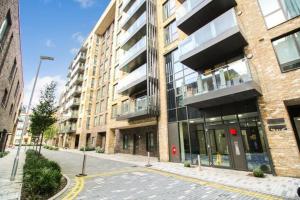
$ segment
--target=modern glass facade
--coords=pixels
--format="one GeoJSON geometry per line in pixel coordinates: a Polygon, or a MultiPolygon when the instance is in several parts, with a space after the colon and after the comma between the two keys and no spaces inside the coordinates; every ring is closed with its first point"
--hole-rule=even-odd
{"type": "MultiPolygon", "coordinates": [[[[170,137],[178,137],[180,153],[180,161],[190,160],[193,164],[197,164],[197,156],[200,155],[202,165],[216,167],[231,168],[241,170],[253,170],[254,168],[262,166],[266,172],[270,172],[271,169],[260,118],[257,106],[257,100],[253,99],[219,106],[204,108],[200,109],[192,106],[184,106],[183,101],[191,87],[195,83],[200,84],[202,89],[206,87],[206,93],[216,89],[209,89],[209,86],[222,89],[227,87],[221,87],[221,73],[225,79],[232,75],[233,69],[238,68],[235,72],[241,72],[241,77],[246,78],[247,72],[239,66],[248,66],[246,65],[236,65],[230,62],[225,68],[218,68],[217,72],[213,71],[213,75],[209,78],[207,74],[202,74],[188,68],[178,61],[178,49],[165,56],[167,85],[168,111],[168,120],[171,125],[175,123],[179,133],[169,132],[170,137]],[[213,81],[210,84],[209,80],[213,81]]],[[[237,63],[244,63],[244,60],[238,60],[237,63]]]]}

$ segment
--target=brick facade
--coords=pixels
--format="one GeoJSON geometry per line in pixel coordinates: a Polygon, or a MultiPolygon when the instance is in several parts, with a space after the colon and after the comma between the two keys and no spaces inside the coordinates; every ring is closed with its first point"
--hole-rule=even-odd
{"type": "MultiPolygon", "coordinates": [[[[2,0],[0,3],[0,27],[7,17],[10,20],[7,31],[5,32],[4,36],[0,42],[0,109],[0,131],[6,129],[10,133],[14,134],[16,129],[17,119],[19,114],[20,106],[22,101],[23,87],[23,74],[21,54],[19,20],[19,0],[2,0]]],[[[13,142],[13,137],[8,141],[13,142]]]]}

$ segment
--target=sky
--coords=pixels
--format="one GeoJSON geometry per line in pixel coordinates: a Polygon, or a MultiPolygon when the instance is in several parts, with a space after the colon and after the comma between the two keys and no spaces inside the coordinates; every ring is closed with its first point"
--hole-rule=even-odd
{"type": "Polygon", "coordinates": [[[110,0],[19,0],[20,4],[20,21],[21,37],[24,80],[24,105],[28,104],[40,55],[44,55],[54,57],[55,61],[43,61],[33,101],[33,106],[38,102],[40,91],[46,84],[52,81],[57,82],[57,90],[56,95],[58,100],[59,95],[63,90],[66,79],[68,66],[74,57],[82,43],[94,26],[108,4],[110,0]]]}

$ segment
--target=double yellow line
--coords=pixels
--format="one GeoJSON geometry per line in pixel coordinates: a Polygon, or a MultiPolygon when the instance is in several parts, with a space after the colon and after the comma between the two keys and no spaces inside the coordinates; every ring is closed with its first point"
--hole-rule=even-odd
{"type": "Polygon", "coordinates": [[[114,171],[101,173],[88,176],[84,177],[76,177],[75,180],[75,185],[67,195],[62,199],[65,200],[71,200],[75,199],[82,190],[84,186],[85,179],[88,179],[98,177],[107,177],[115,175],[120,174],[131,172],[136,172],[140,171],[148,172],[161,175],[166,177],[170,177],[187,182],[190,182],[195,183],[202,186],[206,186],[237,194],[253,197],[260,199],[267,200],[282,200],[282,198],[270,195],[257,192],[253,192],[245,189],[237,188],[216,183],[201,180],[194,178],[183,176],[168,172],[153,169],[145,168],[137,168],[133,169],[125,169],[114,171]]]}
{"type": "Polygon", "coordinates": [[[75,177],[75,185],[71,190],[71,191],[67,193],[67,195],[62,199],[65,200],[71,200],[75,199],[82,190],[84,186],[84,177],[75,177]]]}

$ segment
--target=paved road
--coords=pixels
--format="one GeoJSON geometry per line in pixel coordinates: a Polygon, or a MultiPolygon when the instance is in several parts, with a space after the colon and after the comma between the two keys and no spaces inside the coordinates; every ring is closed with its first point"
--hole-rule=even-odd
{"type": "Polygon", "coordinates": [[[190,200],[209,199],[237,199],[242,200],[247,199],[270,199],[265,196],[260,194],[248,193],[235,188],[223,187],[214,187],[214,184],[210,184],[192,179],[144,168],[134,166],[130,164],[92,157],[88,157],[87,162],[87,171],[88,176],[84,178],[77,178],[74,176],[80,172],[82,161],[82,155],[75,153],[60,151],[50,151],[44,149],[42,153],[47,157],[58,162],[61,166],[64,174],[68,175],[71,178],[72,182],[71,186],[62,199],[84,199],[91,200],[95,199],[100,200],[128,200],[132,199],[139,200],[154,199],[165,200],[186,199],[190,200]]]}

